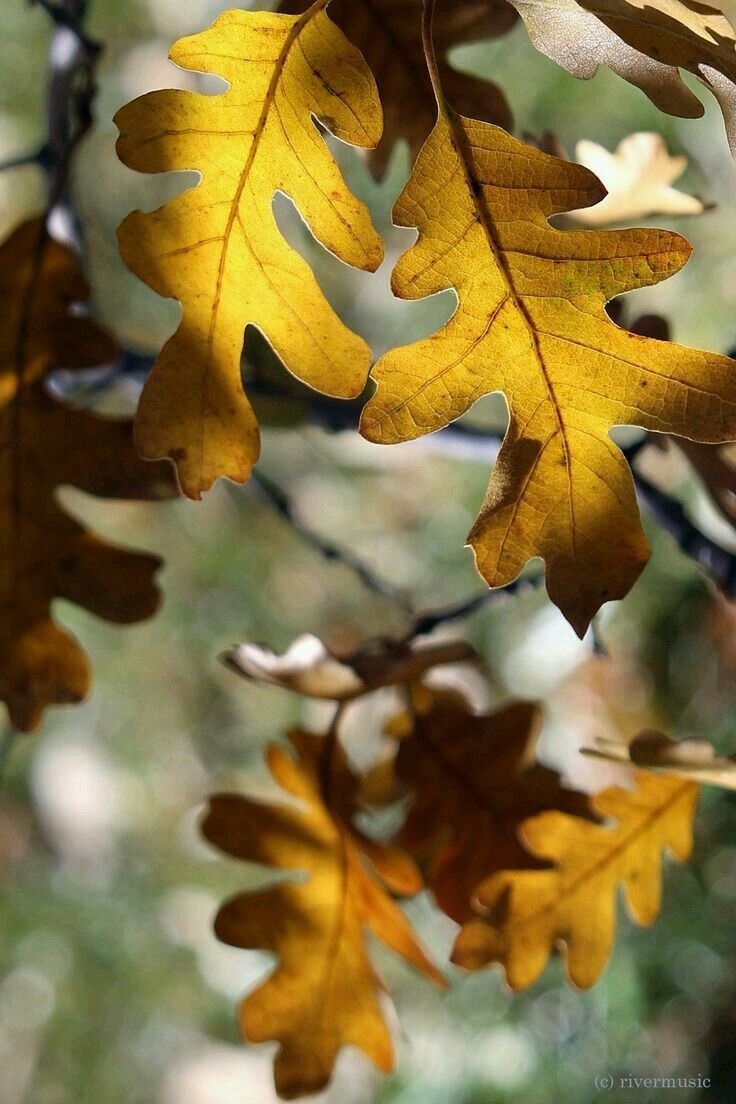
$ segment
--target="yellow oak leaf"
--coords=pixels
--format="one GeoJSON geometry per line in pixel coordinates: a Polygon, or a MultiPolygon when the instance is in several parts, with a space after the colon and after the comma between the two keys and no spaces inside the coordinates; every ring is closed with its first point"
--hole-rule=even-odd
{"type": "Polygon", "coordinates": [[[573,984],[586,988],[596,982],[609,957],[615,934],[617,887],[623,886],[630,916],[641,926],[651,925],[659,914],[661,898],[661,853],[666,849],[681,863],[689,858],[692,847],[692,824],[700,787],[690,781],[638,772],[634,792],[613,786],[592,799],[594,808],[601,816],[617,822],[612,826],[596,825],[560,812],[546,812],[525,822],[520,833],[533,856],[555,864],[552,870],[499,872],[479,887],[477,896],[482,914],[467,922],[458,935],[452,961],[471,970],[493,963],[503,964],[509,985],[517,991],[534,983],[543,971],[552,951],[561,943],[566,947],[566,970],[573,984]]]}
{"type": "MultiPolygon", "coordinates": [[[[368,163],[375,177],[382,178],[397,138],[408,141],[412,162],[434,125],[435,101],[422,50],[422,0],[331,0],[330,16],[361,51],[376,78],[384,113],[384,133],[377,147],[368,153],[368,163]]],[[[443,5],[436,16],[435,35],[443,82],[449,100],[459,112],[480,117],[510,130],[512,123],[511,112],[501,89],[491,82],[457,71],[447,60],[448,53],[454,47],[483,39],[499,37],[512,27],[518,15],[506,0],[454,0],[443,5]]],[[[293,14],[305,10],[305,0],[282,0],[279,10],[293,14]]]]}
{"type": "Polygon", "coordinates": [[[479,571],[492,587],[509,584],[532,556],[545,559],[548,593],[581,636],[602,602],[625,596],[650,556],[639,520],[632,478],[624,457],[608,435],[611,426],[629,424],[709,443],[736,439],[736,373],[731,359],[639,336],[618,328],[605,313],[605,302],[623,292],[655,283],[679,270],[691,254],[687,241],[672,232],[654,229],[560,231],[549,225],[548,216],[591,205],[603,198],[603,187],[588,170],[534,149],[493,126],[457,115],[446,104],[435,76],[440,117],[393,212],[396,224],[419,228],[418,242],[400,259],[393,273],[393,291],[403,299],[418,299],[454,287],[459,306],[448,324],[432,337],[387,353],[373,369],[378,391],[365,406],[360,430],[368,440],[389,444],[422,436],[458,419],[479,397],[502,390],[509,406],[509,425],[481,512],[469,536],[479,571]]]}
{"type": "Polygon", "coordinates": [[[558,774],[536,761],[536,746],[541,727],[541,712],[533,703],[515,702],[489,715],[474,715],[459,694],[433,691],[424,708],[416,712],[409,734],[399,744],[394,766],[396,776],[413,795],[401,839],[410,854],[427,863],[427,881],[442,909],[460,924],[474,915],[471,903],[478,885],[496,871],[541,865],[522,845],[517,831],[526,818],[550,808],[585,817],[591,815],[587,797],[561,786],[558,774]]]}
{"type": "Polygon", "coordinates": [[[159,294],[182,302],[182,324],[161,352],[143,392],[136,421],[136,439],[143,456],[174,458],[183,492],[196,499],[220,476],[246,481],[260,451],[258,424],[241,384],[241,356],[246,326],[258,326],[290,372],[314,389],[341,398],[355,397],[363,389],[372,356],[366,343],[343,325],[324,297],[308,265],[278,230],[272,206],[277,191],[292,199],[318,241],[344,262],[374,272],[383,258],[383,246],[366,208],[348,189],[315,121],[345,142],[371,147],[380,139],[382,119],[375,83],[362,57],[326,15],[327,0],[316,0],[301,18],[267,12],[225,11],[208,30],[175,43],[170,57],[184,68],[220,75],[229,82],[228,92],[211,96],[173,90],[154,91],[130,103],[117,114],[119,156],[129,167],[148,173],[197,169],[203,180],[153,213],[132,212],[118,230],[122,255],[129,267],[159,294]]]}
{"type": "Polygon", "coordinates": [[[713,93],[722,109],[731,150],[736,155],[736,31],[719,6],[688,0],[511,0],[524,21],[534,46],[580,79],[592,78],[602,64],[644,91],[657,107],[670,114],[692,119],[703,115],[703,105],[683,82],[678,69],[684,69],[695,75],[713,93]]]}
{"type": "Polygon", "coordinates": [[[329,1082],[340,1047],[356,1045],[384,1072],[393,1068],[393,1045],[377,998],[383,988],[364,947],[367,930],[440,986],[444,980],[422,950],[405,916],[390,894],[412,895],[422,887],[421,877],[412,860],[398,847],[369,839],[350,824],[356,800],[357,780],[347,766],[339,744],[304,732],[290,733],[296,756],[275,745],[266,755],[272,775],[287,794],[300,803],[269,804],[237,795],[214,796],[202,828],[205,836],[220,849],[240,859],[300,873],[303,877],[236,897],[222,907],[215,922],[217,936],[228,944],[273,952],[279,958],[276,970],[242,1004],[241,1023],[244,1036],[253,1043],[275,1039],[281,1044],[275,1059],[275,1080],[279,1095],[288,1098],[320,1090],[329,1082]]]}
{"type": "Polygon", "coordinates": [[[177,488],[170,464],[146,464],[138,457],[133,444],[131,420],[111,420],[64,404],[49,393],[44,382],[53,368],[85,368],[109,360],[117,353],[113,341],[90,319],[74,313],[74,305],[86,299],[88,291],[72,251],[48,237],[42,220],[22,224],[0,247],[0,297],[5,319],[0,335],[0,434],[3,442],[0,481],[3,520],[0,529],[0,602],[2,609],[0,640],[0,697],[6,702],[12,724],[25,732],[37,727],[46,705],[81,701],[89,691],[89,663],[79,644],[50,618],[52,600],[63,597],[112,622],[133,623],[154,614],[160,599],[153,579],[161,563],[157,557],[119,548],[93,535],[63,510],[56,500],[57,487],[65,483],[101,497],[146,499],[172,496],[177,488]]]}

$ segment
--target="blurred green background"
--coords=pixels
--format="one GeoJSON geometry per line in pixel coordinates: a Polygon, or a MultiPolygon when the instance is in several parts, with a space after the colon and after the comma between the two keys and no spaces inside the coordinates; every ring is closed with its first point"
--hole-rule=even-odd
{"type": "MultiPolygon", "coordinates": [[[[68,489],[60,492],[69,508],[107,538],[162,554],[164,606],[151,622],[121,630],[60,601],[55,611],[94,658],[94,693],[82,708],[51,710],[39,734],[14,742],[5,765],[0,804],[0,877],[3,891],[0,954],[0,1104],[271,1104],[271,1046],[245,1047],[238,1040],[234,1006],[269,965],[259,956],[219,946],[210,925],[222,898],[261,879],[260,872],[219,856],[198,839],[196,823],[209,792],[262,785],[261,748],[295,720],[322,725],[326,712],[277,690],[247,685],[217,664],[217,653],[236,640],[261,640],[281,650],[301,631],[315,632],[337,648],[407,628],[400,609],[366,591],[342,565],[323,561],[276,514],[255,486],[220,485],[201,503],[105,504],[68,489]]],[[[495,970],[467,977],[452,969],[451,991],[439,996],[382,949],[375,956],[398,1011],[396,1072],[380,1079],[358,1054],[344,1054],[325,1102],[415,1104],[590,1104],[595,1074],[712,1077],[714,1100],[736,1100],[736,807],[731,796],[704,793],[693,863],[667,872],[663,917],[651,931],[635,930],[622,913],[618,943],[604,979],[587,994],[570,990],[556,962],[533,990],[513,998],[495,970]]],[[[736,615],[655,524],[648,524],[654,559],[626,601],[603,612],[600,628],[612,659],[595,658],[590,640],[580,642],[541,592],[494,604],[445,635],[466,634],[489,663],[489,687],[469,686],[492,704],[514,695],[545,700],[543,755],[579,784],[594,790],[621,778],[621,771],[584,760],[576,750],[597,736],[657,723],[680,735],[704,735],[725,751],[736,751],[736,615]]],[[[306,523],[350,548],[423,607],[439,606],[481,590],[463,541],[484,493],[493,452],[439,437],[385,451],[347,434],[271,429],[264,432],[263,470],[288,490],[306,523]]],[[[682,121],[663,116],[637,91],[606,71],[579,83],[532,49],[519,26],[507,38],[458,50],[455,65],[501,82],[515,111],[517,133],[553,130],[572,155],[577,139],[590,138],[610,149],[634,130],[657,130],[691,165],[678,185],[715,205],[704,214],[670,223],[696,246],[688,269],[662,286],[631,296],[630,315],[654,309],[670,317],[676,340],[724,352],[736,343],[736,223],[732,212],[734,176],[718,111],[709,97],[704,120],[682,121]]],[[[165,59],[172,40],[206,26],[222,7],[212,0],[91,0],[89,32],[104,43],[94,128],[76,160],[72,195],[82,224],[95,312],[131,350],[153,353],[176,324],[178,312],[128,275],[116,253],[114,228],[132,207],[153,208],[181,188],[181,179],[139,177],[115,161],[112,115],[122,103],[148,90],[173,84],[216,91],[219,82],[182,73],[165,59]]],[[[341,148],[339,160],[388,241],[388,259],[375,277],[346,270],[312,243],[287,202],[277,204],[285,231],[309,256],[330,299],[377,352],[433,331],[453,311],[452,295],[410,305],[391,299],[389,269],[413,234],[391,228],[390,209],[409,171],[406,151],[397,149],[385,182],[374,184],[355,153],[341,148]]],[[[17,0],[4,0],[0,88],[0,161],[24,152],[44,138],[49,21],[42,11],[17,0]]],[[[715,513],[682,459],[670,451],[653,471],[711,534],[736,551],[735,535],[715,513]]],[[[0,219],[2,234],[44,203],[39,171],[29,166],[0,174],[0,219]]],[[[408,909],[434,953],[446,957],[454,927],[421,898],[408,909]]],[[[392,706],[386,693],[354,712],[348,737],[357,747],[392,706]]],[[[132,407],[135,391],[121,388],[113,401],[132,407]]],[[[641,1102],[676,1095],[638,1091],[641,1102]]],[[[701,1093],[681,1090],[677,1100],[700,1100],[701,1093]]]]}

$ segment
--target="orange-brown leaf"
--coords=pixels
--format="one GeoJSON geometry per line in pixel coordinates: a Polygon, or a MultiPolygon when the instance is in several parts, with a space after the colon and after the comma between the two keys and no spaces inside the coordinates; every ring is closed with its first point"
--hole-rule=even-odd
{"type": "Polygon", "coordinates": [[[428,710],[417,714],[410,734],[400,742],[395,764],[396,774],[413,795],[402,838],[409,852],[428,863],[427,879],[442,909],[460,924],[472,915],[472,900],[479,884],[498,870],[540,866],[540,862],[524,848],[517,832],[524,819],[552,808],[581,816],[591,815],[586,796],[562,787],[557,773],[537,763],[535,751],[541,725],[541,711],[532,703],[515,702],[489,715],[473,715],[458,695],[434,692],[428,710]]]}
{"type": "Polygon", "coordinates": [[[26,732],[37,726],[46,705],[83,700],[89,689],[89,660],[75,640],[51,619],[50,608],[55,597],[71,601],[110,621],[127,624],[149,617],[158,606],[159,592],[152,580],[161,563],[157,557],[119,548],[94,536],[60,507],[55,494],[62,483],[108,498],[155,498],[175,493],[175,482],[169,464],[144,464],[134,451],[131,421],[103,419],[90,412],[66,406],[49,394],[44,381],[54,367],[90,367],[115,356],[115,344],[94,322],[73,312],[73,306],[87,298],[87,289],[72,251],[49,238],[41,221],[32,221],[18,228],[0,248],[0,296],[6,320],[0,335],[0,393],[2,397],[2,463],[0,470],[3,517],[0,541],[0,601],[3,605],[0,638],[0,696],[6,702],[13,725],[26,732]]]}

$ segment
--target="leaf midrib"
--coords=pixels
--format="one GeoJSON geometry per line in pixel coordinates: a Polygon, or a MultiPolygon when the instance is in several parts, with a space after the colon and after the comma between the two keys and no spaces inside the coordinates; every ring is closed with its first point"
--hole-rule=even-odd
{"type": "MultiPolygon", "coordinates": [[[[445,101],[439,103],[440,118],[446,122],[450,139],[463,172],[468,193],[493,256],[506,285],[509,298],[518,312],[528,333],[553,413],[563,447],[568,489],[568,504],[570,516],[570,538],[573,561],[577,561],[576,538],[576,528],[571,464],[572,456],[567,439],[563,416],[541,352],[536,328],[526,309],[523,300],[516,290],[511,267],[507,262],[503,248],[496,242],[492,217],[485,203],[482,181],[476,179],[472,169],[472,158],[468,151],[468,140],[461,119],[445,101]],[[476,185],[480,188],[480,193],[476,192],[476,185]]],[[[499,562],[503,552],[506,538],[511,531],[508,527],[499,551],[499,562]]],[[[550,436],[545,443],[545,447],[549,444],[550,436]]]]}

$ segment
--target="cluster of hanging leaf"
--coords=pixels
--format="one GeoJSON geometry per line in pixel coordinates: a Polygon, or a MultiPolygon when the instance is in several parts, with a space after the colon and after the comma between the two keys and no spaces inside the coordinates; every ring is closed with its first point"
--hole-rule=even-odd
{"type": "Polygon", "coordinates": [[[552,952],[564,946],[568,978],[579,987],[590,987],[603,971],[613,943],[618,889],[623,888],[631,917],[642,926],[653,923],[660,909],[662,856],[667,852],[682,862],[689,858],[700,782],[734,786],[735,764],[718,758],[705,741],[672,742],[661,733],[643,732],[631,745],[613,744],[589,749],[594,756],[638,765],[629,788],[611,787],[592,798],[564,786],[557,772],[536,760],[542,713],[532,702],[513,702],[487,715],[475,713],[463,693],[426,682],[444,664],[478,657],[432,646],[388,646],[339,658],[313,637],[303,637],[281,657],[253,644],[241,645],[227,656],[228,664],[247,678],[341,703],[325,736],[290,731],[291,752],[279,744],[267,752],[268,767],[285,794],[274,803],[234,794],[215,795],[203,824],[205,837],[232,857],[292,872],[292,879],[229,900],[217,915],[216,932],[227,944],[275,953],[279,965],[266,981],[243,1001],[242,1032],[251,1041],[277,1040],[276,1087],[287,1098],[319,1090],[329,1082],[340,1046],[357,1045],[383,1071],[391,1068],[393,1047],[376,997],[381,985],[367,957],[365,938],[369,931],[436,984],[446,984],[393,900],[428,888],[439,908],[459,926],[450,961],[468,971],[499,963],[512,989],[527,988],[541,975],[552,952]],[[341,738],[346,711],[379,688],[401,685],[404,703],[383,728],[389,747],[371,769],[350,768],[341,738]],[[400,802],[407,808],[403,823],[389,840],[357,829],[374,810],[400,802]]]}
{"type": "MultiPolygon", "coordinates": [[[[1,248],[0,281],[6,321],[0,336],[4,424],[0,693],[17,728],[31,730],[47,705],[84,698],[90,677],[83,650],[50,617],[52,600],[65,597],[112,621],[138,621],[156,609],[156,558],[112,547],[85,530],[55,501],[59,483],[105,496],[149,499],[177,493],[171,459],[183,494],[197,500],[220,477],[245,482],[260,456],[259,426],[241,378],[244,332],[257,327],[293,377],[334,400],[357,398],[374,382],[360,421],[364,438],[387,446],[444,428],[491,391],[505,394],[510,423],[469,541],[481,576],[494,588],[512,583],[533,556],[544,560],[548,594],[581,636],[602,604],[627,594],[648,560],[629,464],[608,433],[619,424],[677,436],[726,517],[733,521],[733,468],[715,446],[736,440],[736,376],[732,359],[671,344],[661,326],[619,327],[606,308],[612,298],[675,274],[689,260],[689,243],[668,229],[600,230],[612,218],[703,209],[671,186],[684,168],[655,135],[637,135],[611,154],[589,142],[578,147],[579,164],[511,136],[512,116],[499,87],[458,73],[447,60],[452,46],[507,33],[520,15],[535,46],[584,79],[604,64],[640,88],[664,111],[691,118],[703,112],[678,70],[694,73],[720,103],[732,149],[736,144],[736,34],[720,10],[677,0],[446,0],[433,17],[433,0],[284,0],[277,12],[227,10],[208,30],[176,42],[170,55],[181,67],[227,80],[224,94],[152,91],[118,112],[120,158],[141,173],[198,170],[202,180],[152,213],[133,212],[119,228],[120,251],[134,274],[183,307],[180,326],[161,352],[144,387],[133,429],[69,405],[48,385],[56,368],[82,369],[114,359],[115,345],[79,308],[88,295],[71,250],[51,239],[42,219],[19,228],[1,248]],[[454,289],[458,308],[434,336],[386,353],[371,370],[372,352],[330,307],[309,265],[281,234],[272,209],[276,192],[291,198],[319,243],[346,264],[373,273],[383,261],[383,244],[366,207],[346,186],[325,133],[363,150],[373,175],[381,177],[398,138],[409,144],[414,169],[395,206],[394,221],[419,233],[392,273],[393,292],[407,301],[454,289]],[[616,191],[611,198],[591,167],[616,191]]],[[[430,689],[426,672],[471,656],[466,645],[388,645],[340,659],[310,637],[281,657],[244,645],[228,661],[247,676],[338,703],[333,724],[323,737],[300,731],[267,753],[270,770],[285,796],[274,803],[231,794],[213,798],[202,829],[226,853],[288,873],[286,880],[227,902],[216,920],[221,940],[276,955],[275,971],[242,1003],[242,1031],[252,1041],[277,1040],[276,1084],[286,1098],[325,1086],[341,1046],[357,1045],[384,1071],[392,1067],[392,1044],[382,1005],[382,985],[365,947],[368,930],[439,986],[446,983],[396,902],[425,888],[459,928],[451,960],[468,971],[499,963],[515,990],[532,984],[559,947],[571,982],[586,987],[598,978],[612,947],[619,887],[639,924],[653,923],[660,906],[662,854],[688,859],[699,782],[734,786],[734,766],[701,740],[675,745],[659,733],[643,733],[629,746],[597,746],[590,753],[635,765],[632,788],[612,788],[592,797],[571,790],[535,757],[540,710],[524,702],[479,716],[458,691],[430,689]],[[340,726],[353,701],[386,686],[399,687],[404,703],[385,731],[390,753],[363,774],[349,763],[340,726]],[[405,802],[404,824],[390,840],[361,829],[369,809],[405,802]]]]}
{"type": "MultiPolygon", "coordinates": [[[[379,89],[362,55],[345,33],[377,55],[377,74],[387,111],[388,141],[404,136],[415,149],[437,119],[394,210],[395,223],[419,230],[418,242],[398,261],[391,282],[396,296],[414,300],[453,288],[459,304],[448,324],[431,338],[388,352],[372,369],[376,392],[364,407],[360,432],[369,440],[390,445],[438,430],[460,417],[483,395],[502,390],[509,406],[510,423],[480,514],[468,538],[482,576],[491,587],[509,584],[535,555],[545,560],[548,594],[582,636],[602,603],[627,594],[648,559],[629,467],[608,431],[623,423],[708,444],[736,439],[736,379],[730,359],[633,334],[614,325],[604,307],[615,295],[664,280],[685,265],[691,248],[678,234],[661,230],[558,230],[549,224],[550,216],[583,211],[604,199],[605,189],[588,169],[531,147],[490,122],[459,113],[483,98],[488,116],[509,122],[497,96],[473,81],[452,97],[461,75],[447,80],[446,50],[456,42],[509,29],[514,12],[503,2],[440,6],[437,49],[422,57],[422,4],[417,2],[335,5],[333,23],[323,0],[294,14],[226,11],[209,30],[176,43],[170,56],[183,67],[219,75],[230,83],[226,94],[208,96],[180,91],[150,92],[118,112],[119,154],[128,166],[148,173],[197,168],[203,181],[154,212],[133,212],[120,228],[121,251],[131,269],[157,291],[182,302],[182,323],[155,363],[138,408],[136,435],[143,456],[174,459],[184,493],[197,499],[218,477],[246,480],[259,455],[259,430],[241,382],[242,335],[249,324],[260,328],[289,372],[326,395],[345,398],[362,393],[372,358],[364,342],[344,326],[325,299],[308,265],[280,234],[271,205],[277,190],[292,198],[317,240],[347,264],[373,272],[382,260],[382,245],[364,205],[350,193],[314,119],[337,138],[367,149],[374,172],[386,166],[379,89]],[[407,84],[422,109],[404,111],[407,84]]],[[[625,73],[666,110],[693,116],[703,108],[682,83],[676,66],[692,69],[715,91],[730,126],[734,36],[723,16],[692,15],[676,22],[677,0],[642,6],[614,0],[591,11],[578,5],[518,4],[534,38],[568,57],[563,45],[575,37],[576,76],[591,76],[596,64],[582,64],[599,41],[608,45],[595,59],[625,73]]]]}

